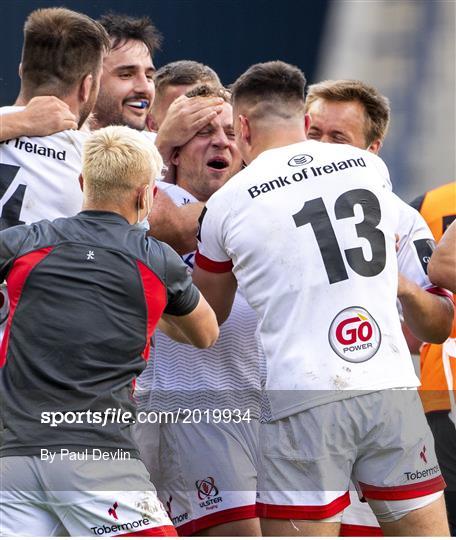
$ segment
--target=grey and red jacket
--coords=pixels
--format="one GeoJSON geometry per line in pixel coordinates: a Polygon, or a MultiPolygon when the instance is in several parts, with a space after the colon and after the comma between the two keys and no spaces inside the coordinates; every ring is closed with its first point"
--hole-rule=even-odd
{"type": "Polygon", "coordinates": [[[39,455],[42,449],[58,450],[64,448],[89,451],[93,449],[130,451],[132,458],[138,455],[131,434],[132,422],[80,423],[65,422],[54,428],[43,420],[43,413],[58,411],[104,411],[110,409],[135,414],[132,391],[135,379],[145,367],[152,333],[163,312],[173,315],[185,315],[193,311],[199,300],[199,292],[193,285],[182,260],[169,246],[150,237],[116,213],[96,211],[84,211],[73,217],[13,227],[0,233],[0,282],[6,278],[10,300],[10,311],[0,351],[0,417],[3,425],[0,456],[39,455]]]}

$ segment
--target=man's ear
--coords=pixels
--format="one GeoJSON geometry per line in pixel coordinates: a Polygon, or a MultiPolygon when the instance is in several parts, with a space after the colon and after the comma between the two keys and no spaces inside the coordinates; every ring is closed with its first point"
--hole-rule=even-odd
{"type": "Polygon", "coordinates": [[[304,117],[304,124],[305,130],[306,136],[308,132],[311,124],[311,118],[310,114],[306,113],[304,117]]]}
{"type": "Polygon", "coordinates": [[[247,117],[243,115],[239,115],[240,129],[241,139],[245,141],[246,143],[250,144],[251,140],[251,130],[249,121],[247,117]]]}
{"type": "Polygon", "coordinates": [[[147,184],[143,184],[138,190],[138,201],[139,209],[142,210],[148,207],[148,203],[147,200],[149,196],[149,185],[147,184]]]}
{"type": "Polygon", "coordinates": [[[83,190],[84,192],[84,180],[82,174],[80,174],[79,177],[79,184],[82,192],[83,190]]]}
{"type": "Polygon", "coordinates": [[[22,62],[21,62],[18,67],[18,74],[21,79],[22,79],[23,70],[22,66],[22,62]]]}
{"type": "Polygon", "coordinates": [[[178,166],[179,164],[180,150],[181,149],[177,148],[175,149],[174,149],[170,159],[170,163],[175,166],[178,166]]]}
{"type": "Polygon", "coordinates": [[[382,145],[382,141],[380,139],[376,139],[368,146],[367,150],[377,155],[379,152],[382,145]]]}
{"type": "Polygon", "coordinates": [[[82,79],[79,90],[79,98],[80,102],[85,103],[89,100],[91,93],[93,82],[93,75],[89,73],[82,79]]]}
{"type": "Polygon", "coordinates": [[[146,123],[148,130],[154,132],[158,132],[158,125],[154,117],[150,111],[146,118],[146,123]]]}

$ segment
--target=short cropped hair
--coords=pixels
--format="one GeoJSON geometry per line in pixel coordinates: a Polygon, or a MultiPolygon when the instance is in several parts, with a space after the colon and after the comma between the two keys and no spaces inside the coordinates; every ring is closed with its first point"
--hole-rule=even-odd
{"type": "Polygon", "coordinates": [[[225,88],[221,86],[213,86],[206,84],[202,84],[194,88],[193,88],[185,94],[187,98],[196,97],[220,97],[227,103],[231,104],[231,92],[225,88]]]}
{"type": "Polygon", "coordinates": [[[128,41],[133,40],[139,41],[145,44],[152,58],[156,50],[159,50],[162,42],[162,36],[152,22],[149,17],[145,16],[141,17],[131,17],[126,15],[109,12],[100,17],[98,21],[105,29],[112,41],[112,49],[115,49],[128,41]]]}
{"type": "Polygon", "coordinates": [[[385,137],[387,132],[390,120],[390,107],[389,100],[378,92],[374,87],[362,82],[358,80],[326,80],[319,83],[315,84],[309,86],[306,100],[306,112],[317,99],[342,102],[351,101],[357,101],[364,107],[366,118],[365,133],[366,143],[369,144],[378,139],[382,141],[385,137]]]}
{"type": "Polygon", "coordinates": [[[71,92],[76,84],[89,74],[97,74],[102,66],[102,53],[109,50],[109,39],[107,33],[100,24],[83,14],[63,8],[48,8],[34,10],[27,18],[24,25],[24,41],[21,60],[22,66],[22,88],[26,95],[31,95],[37,91],[44,92],[63,98],[71,92]]]}
{"type": "Polygon", "coordinates": [[[281,61],[270,61],[270,62],[254,64],[236,80],[231,87],[233,104],[244,103],[255,109],[251,117],[260,118],[271,114],[285,119],[289,119],[304,112],[304,103],[306,79],[303,72],[297,67],[281,61]]]}
{"type": "Polygon", "coordinates": [[[100,202],[121,200],[127,193],[150,181],[151,177],[156,178],[161,172],[163,165],[162,159],[156,147],[141,132],[124,126],[109,126],[93,132],[86,141],[83,147],[82,175],[84,179],[84,190],[92,202],[100,202]]]}
{"type": "Polygon", "coordinates": [[[157,94],[168,86],[187,85],[191,85],[199,83],[207,83],[214,86],[221,86],[220,80],[215,71],[208,66],[198,62],[190,60],[181,60],[166,64],[155,72],[154,79],[157,94]]]}

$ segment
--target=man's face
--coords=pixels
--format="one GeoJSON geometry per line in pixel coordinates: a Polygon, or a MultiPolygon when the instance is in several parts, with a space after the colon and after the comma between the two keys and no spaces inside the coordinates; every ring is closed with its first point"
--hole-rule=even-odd
{"type": "Polygon", "coordinates": [[[185,94],[200,84],[198,81],[197,83],[189,85],[169,85],[160,90],[157,94],[151,109],[151,115],[153,119],[155,127],[158,129],[161,125],[172,102],[179,97],[185,94]]]}
{"type": "Polygon", "coordinates": [[[310,114],[311,120],[307,135],[309,139],[332,143],[347,144],[361,148],[366,149],[368,145],[365,136],[366,118],[363,105],[357,101],[330,101],[319,98],[313,102],[307,112],[310,114]]]}
{"type": "Polygon", "coordinates": [[[242,161],[240,154],[235,144],[234,137],[232,109],[231,104],[224,103],[222,112],[209,124],[202,129],[186,144],[178,150],[171,160],[176,167],[176,174],[177,184],[191,193],[200,201],[204,202],[236,173],[241,169],[242,161]]]}
{"type": "Polygon", "coordinates": [[[130,40],[122,44],[107,55],[104,60],[100,91],[94,110],[98,127],[104,127],[108,125],[125,125],[134,129],[144,130],[146,118],[155,95],[153,76],[155,69],[149,51],[144,43],[136,40],[130,40]]]}

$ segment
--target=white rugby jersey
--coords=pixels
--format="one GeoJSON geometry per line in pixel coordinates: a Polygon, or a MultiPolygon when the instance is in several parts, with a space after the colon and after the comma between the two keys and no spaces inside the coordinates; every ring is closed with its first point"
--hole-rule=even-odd
{"type": "MultiPolygon", "coordinates": [[[[259,315],[260,333],[267,364],[267,388],[273,418],[280,418],[310,407],[343,398],[355,393],[398,387],[416,387],[419,383],[402,333],[396,306],[398,267],[395,245],[395,234],[401,226],[401,213],[407,205],[391,192],[388,170],[381,159],[369,152],[349,146],[307,141],[264,152],[209,199],[200,232],[200,242],[195,262],[206,271],[228,271],[231,267],[249,304],[259,315]]],[[[408,253],[414,244],[404,240],[402,247],[404,260],[412,260],[408,253]]]]}
{"type": "MultiPolygon", "coordinates": [[[[258,418],[260,405],[260,377],[259,372],[262,353],[256,334],[257,322],[256,314],[248,305],[242,294],[238,291],[235,297],[232,313],[220,328],[220,336],[215,345],[208,349],[203,350],[173,341],[160,331],[156,331],[148,365],[136,383],[135,396],[140,407],[154,410],[171,411],[186,409],[239,409],[243,412],[249,410],[251,418],[258,418]]],[[[198,201],[195,197],[177,185],[157,181],[158,186],[168,194],[178,206],[198,201]]],[[[193,267],[194,251],[182,257],[190,272],[193,267]]]]}
{"type": "MultiPolygon", "coordinates": [[[[45,219],[52,220],[59,217],[69,217],[78,213],[82,207],[82,193],[79,183],[79,175],[81,171],[81,159],[82,145],[87,135],[73,130],[68,130],[44,137],[21,137],[0,142],[0,230],[24,223],[28,224],[45,219]]],[[[0,293],[0,305],[5,313],[0,319],[6,319],[9,303],[5,288],[0,293]]],[[[8,106],[0,108],[0,116],[22,110],[23,107],[8,106]]],[[[0,322],[0,342],[3,334],[5,323],[0,322]]]]}
{"type": "MultiPolygon", "coordinates": [[[[81,171],[81,158],[82,146],[87,134],[72,130],[67,130],[44,137],[21,137],[0,143],[0,230],[22,223],[28,224],[44,219],[52,220],[58,217],[68,217],[76,214],[82,209],[82,193],[78,178],[81,171]]],[[[22,110],[24,107],[2,107],[0,111],[0,115],[22,110]]]]}

